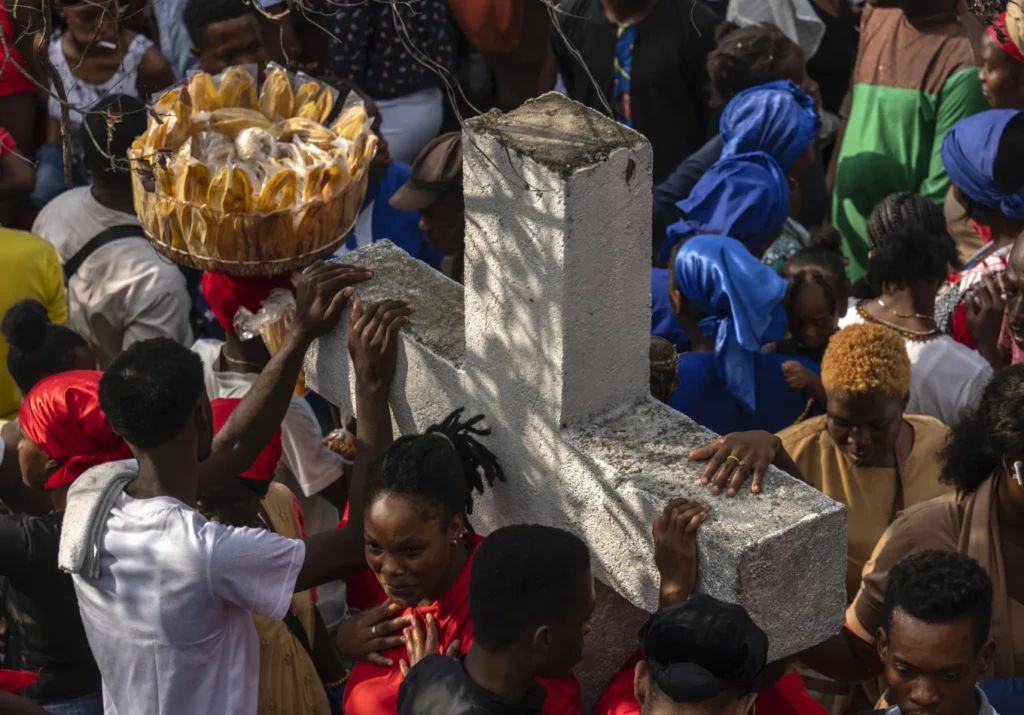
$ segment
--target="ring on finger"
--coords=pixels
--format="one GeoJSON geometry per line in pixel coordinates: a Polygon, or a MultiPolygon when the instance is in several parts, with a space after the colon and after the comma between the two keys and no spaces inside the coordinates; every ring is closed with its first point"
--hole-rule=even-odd
{"type": "Polygon", "coordinates": [[[1000,294],[1000,297],[1002,301],[1006,301],[1008,298],[1008,294],[1004,292],[1000,294]]]}
{"type": "Polygon", "coordinates": [[[372,632],[373,637],[377,637],[377,626],[378,625],[374,624],[371,629],[371,634],[372,632]]]}
{"type": "Polygon", "coordinates": [[[734,455],[730,455],[727,459],[727,460],[731,459],[736,461],[737,465],[741,467],[745,466],[745,462],[741,460],[737,457],[734,455]]]}

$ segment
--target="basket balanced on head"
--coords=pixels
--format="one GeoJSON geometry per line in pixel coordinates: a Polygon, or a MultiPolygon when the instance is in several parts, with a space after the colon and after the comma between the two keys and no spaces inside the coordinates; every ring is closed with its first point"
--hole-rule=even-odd
{"type": "Polygon", "coordinates": [[[273,275],[300,269],[337,248],[355,222],[366,192],[368,166],[374,155],[377,141],[361,104],[344,110],[329,129],[322,123],[331,115],[336,93],[330,88],[310,80],[293,90],[291,77],[282,69],[271,69],[259,94],[252,74],[240,67],[232,67],[216,78],[202,72],[193,76],[186,87],[170,90],[157,101],[147,130],[130,149],[135,207],[143,226],[156,248],[180,264],[239,275],[273,275]]]}

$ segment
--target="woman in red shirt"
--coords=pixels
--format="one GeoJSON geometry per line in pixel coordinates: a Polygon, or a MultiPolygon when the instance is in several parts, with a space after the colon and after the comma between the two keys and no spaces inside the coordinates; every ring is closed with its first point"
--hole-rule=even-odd
{"type": "MultiPolygon", "coordinates": [[[[493,454],[473,437],[490,433],[476,426],[483,416],[460,421],[461,409],[424,434],[399,438],[371,468],[365,510],[366,559],[380,586],[376,601],[380,606],[353,617],[341,626],[338,641],[346,655],[362,658],[351,672],[343,702],[345,715],[376,715],[396,711],[398,691],[403,679],[401,664],[409,659],[402,637],[402,629],[416,621],[423,625],[429,613],[437,629],[440,653],[468,652],[473,640],[473,625],[469,613],[468,586],[475,548],[484,538],[473,533],[467,518],[472,510],[472,493],[505,477],[493,454]]],[[[537,679],[549,691],[543,713],[573,714],[582,712],[579,684],[572,675],[562,680],[537,679]]]]}

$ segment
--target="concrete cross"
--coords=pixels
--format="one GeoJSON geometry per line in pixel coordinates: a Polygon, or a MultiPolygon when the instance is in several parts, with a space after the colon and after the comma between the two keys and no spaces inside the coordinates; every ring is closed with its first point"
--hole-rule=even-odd
{"type": "MultiPolygon", "coordinates": [[[[486,443],[499,456],[508,480],[476,501],[473,525],[483,533],[511,523],[532,522],[572,529],[591,546],[596,576],[626,600],[605,591],[588,649],[584,690],[591,695],[636,646],[636,632],[645,611],[656,610],[658,577],[653,558],[652,521],[671,497],[708,499],[712,512],[699,533],[699,590],[745,606],[770,637],[772,659],[790,655],[836,634],[844,619],[846,558],[845,508],[805,484],[774,470],[765,479],[764,494],[714,498],[697,482],[703,467],[689,462],[687,452],[713,438],[713,434],[649,396],[651,152],[643,136],[553,92],[506,114],[492,113],[468,121],[464,141],[464,182],[467,219],[464,289],[385,241],[359,250],[346,258],[375,269],[374,279],[356,289],[362,299],[410,298],[417,310],[404,336],[390,405],[401,433],[420,431],[458,406],[485,413],[494,433],[486,443]]],[[[307,357],[307,380],[315,390],[339,406],[351,406],[351,379],[344,326],[315,344],[307,357]]]]}

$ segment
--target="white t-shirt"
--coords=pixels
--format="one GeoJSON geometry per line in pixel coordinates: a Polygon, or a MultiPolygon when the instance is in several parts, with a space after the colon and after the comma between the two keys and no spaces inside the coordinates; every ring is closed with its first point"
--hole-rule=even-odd
{"type": "MultiPolygon", "coordinates": [[[[155,337],[168,337],[186,346],[193,342],[189,318],[191,303],[184,276],[175,264],[159,255],[146,239],[142,237],[116,240],[98,249],[82,263],[67,287],[69,326],[85,338],[93,349],[101,367],[106,367],[117,354],[135,342],[155,337]]],[[[139,223],[136,216],[103,206],[93,197],[90,186],[70,190],[58,196],[43,208],[32,227],[32,232],[54,245],[63,266],[95,236],[114,226],[139,223]]]]}
{"type": "Polygon", "coordinates": [[[285,538],[264,529],[234,528],[210,521],[174,498],[135,499],[123,492],[110,513],[100,543],[100,576],[96,581],[73,575],[83,626],[103,679],[105,715],[255,715],[261,655],[252,612],[280,620],[286,615],[305,554],[304,542],[285,538]]]}
{"type": "MultiPolygon", "coordinates": [[[[302,510],[307,534],[312,535],[337,528],[339,517],[338,509],[318,494],[342,476],[343,464],[341,457],[323,445],[320,423],[306,400],[296,396],[292,400],[281,426],[282,438],[282,456],[274,479],[286,486],[296,495],[302,510]]],[[[203,339],[195,342],[191,349],[200,357],[203,364],[207,392],[210,398],[243,398],[250,390],[257,377],[256,373],[239,373],[214,370],[223,342],[209,339],[203,339]]],[[[328,628],[335,628],[348,615],[344,582],[338,581],[317,588],[318,606],[328,628]]]]}
{"type": "MultiPolygon", "coordinates": [[[[959,343],[950,336],[943,333],[924,340],[903,338],[911,363],[911,391],[906,413],[933,416],[948,425],[953,425],[962,411],[977,405],[984,389],[992,378],[994,373],[989,363],[977,352],[959,343]]],[[[839,323],[840,329],[852,325],[866,322],[859,313],[856,299],[851,299],[846,315],[839,323]]]]}

